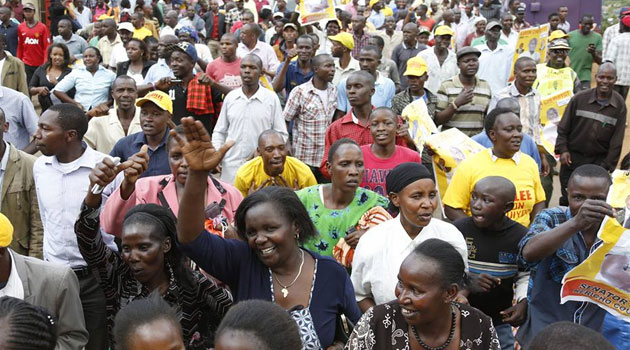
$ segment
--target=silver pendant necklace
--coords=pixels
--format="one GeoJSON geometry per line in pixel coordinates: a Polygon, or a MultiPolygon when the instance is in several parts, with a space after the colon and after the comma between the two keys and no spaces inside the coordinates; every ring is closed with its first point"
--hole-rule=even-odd
{"type": "Polygon", "coordinates": [[[276,274],[272,272],[272,274],[277,283],[282,287],[281,292],[284,298],[286,298],[287,297],[289,293],[288,288],[292,287],[296,282],[299,277],[300,277],[304,263],[305,259],[304,258],[304,251],[300,249],[301,253],[301,261],[298,272],[296,276],[290,284],[286,285],[282,284],[276,274]]]}

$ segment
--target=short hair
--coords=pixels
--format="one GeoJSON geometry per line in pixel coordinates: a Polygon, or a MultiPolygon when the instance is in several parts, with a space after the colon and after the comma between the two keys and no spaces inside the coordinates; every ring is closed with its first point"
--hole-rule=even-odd
{"type": "Polygon", "coordinates": [[[580,18],[580,22],[584,21],[586,19],[594,19],[594,16],[592,14],[588,13],[584,13],[580,18]]]}
{"type": "Polygon", "coordinates": [[[447,288],[454,283],[462,287],[466,281],[464,260],[458,251],[449,243],[440,239],[433,238],[425,241],[417,246],[410,255],[427,258],[433,261],[438,266],[438,275],[441,279],[441,284],[442,288],[447,288]]]}
{"type": "Polygon", "coordinates": [[[257,145],[261,145],[260,144],[263,139],[264,138],[270,135],[275,135],[279,137],[284,141],[286,142],[286,141],[281,133],[276,130],[272,129],[266,129],[268,130],[264,130],[259,136],[257,140],[257,145]]]}
{"type": "MultiPolygon", "coordinates": [[[[174,129],[171,129],[174,131],[176,135],[184,136],[186,134],[185,133],[183,125],[179,124],[181,125],[177,125],[174,129]]],[[[165,146],[167,153],[170,151],[170,142],[176,139],[172,136],[170,132],[169,131],[166,141],[165,146]]]]}
{"type": "Polygon", "coordinates": [[[496,122],[496,120],[499,115],[506,114],[514,114],[514,113],[511,109],[505,108],[495,108],[487,115],[484,121],[484,129],[487,134],[489,134],[489,131],[492,130],[496,122]]]}
{"type": "Polygon", "coordinates": [[[235,34],[231,33],[226,33],[221,36],[221,40],[226,39],[230,40],[234,43],[238,45],[238,39],[235,34]]]}
{"type": "Polygon", "coordinates": [[[260,70],[262,71],[263,67],[263,63],[261,59],[258,55],[252,54],[246,54],[241,60],[241,62],[246,59],[253,59],[260,70]]]}
{"type": "Polygon", "coordinates": [[[355,71],[351,73],[346,81],[354,77],[359,77],[365,79],[371,87],[374,87],[375,83],[375,79],[373,75],[365,71],[361,70],[357,71],[355,71]]]}
{"type": "Polygon", "coordinates": [[[559,14],[557,12],[553,12],[548,15],[548,20],[552,19],[551,18],[556,16],[559,17],[559,14]]]}
{"type": "Polygon", "coordinates": [[[70,19],[66,18],[62,18],[58,21],[58,25],[62,22],[67,22],[70,26],[72,29],[72,21],[70,19]]]}
{"type": "Polygon", "coordinates": [[[521,56],[515,61],[514,66],[514,70],[516,71],[518,66],[519,68],[520,66],[520,65],[526,62],[530,61],[535,64],[536,62],[533,58],[526,56],[521,56]]]}
{"type": "Polygon", "coordinates": [[[158,39],[152,36],[148,36],[143,39],[143,40],[146,45],[154,44],[158,44],[159,43],[158,39]]]}
{"type": "Polygon", "coordinates": [[[312,62],[313,63],[311,63],[313,67],[318,67],[322,65],[327,59],[333,59],[331,55],[326,53],[322,54],[319,54],[313,57],[312,62]]]}
{"type": "Polygon", "coordinates": [[[2,334],[0,342],[3,349],[10,350],[54,350],[57,342],[57,331],[55,325],[56,321],[50,313],[44,308],[30,304],[27,302],[13,297],[5,296],[0,299],[0,334],[2,334]]]}
{"type": "Polygon", "coordinates": [[[354,140],[349,138],[342,138],[337,140],[331,145],[331,146],[328,153],[328,162],[332,164],[332,163],[334,156],[340,147],[344,145],[353,145],[360,149],[360,145],[354,140]]]}
{"type": "Polygon", "coordinates": [[[360,51],[361,52],[366,52],[371,51],[375,53],[379,56],[379,59],[382,58],[382,51],[379,47],[372,45],[366,45],[368,46],[364,46],[360,51]]]}
{"type": "Polygon", "coordinates": [[[569,178],[568,183],[570,183],[574,178],[578,176],[583,177],[606,179],[610,186],[612,184],[612,180],[610,175],[607,170],[602,167],[598,165],[592,164],[585,164],[576,168],[571,174],[569,178]]]}
{"type": "Polygon", "coordinates": [[[258,25],[254,23],[246,23],[241,29],[241,31],[248,30],[250,30],[254,32],[257,38],[260,34],[260,29],[258,25]]]}
{"type": "Polygon", "coordinates": [[[620,163],[620,169],[623,170],[630,170],[630,152],[624,156],[620,163]]]}
{"type": "Polygon", "coordinates": [[[130,7],[131,6],[130,4],[130,0],[121,0],[120,5],[121,7],[126,8],[130,7]]]}
{"type": "Polygon", "coordinates": [[[130,76],[124,74],[116,77],[112,84],[112,92],[114,89],[120,81],[133,81],[134,83],[134,87],[135,85],[137,90],[137,88],[136,81],[130,76]]]}
{"type": "Polygon", "coordinates": [[[513,97],[509,96],[511,97],[505,97],[500,99],[497,103],[495,107],[496,108],[505,108],[509,109],[520,117],[520,105],[517,98],[513,97]]]}
{"type": "Polygon", "coordinates": [[[617,349],[606,340],[602,334],[582,325],[576,324],[572,322],[564,321],[551,324],[546,327],[537,334],[532,341],[529,347],[530,350],[613,350],[617,349]]]}
{"type": "Polygon", "coordinates": [[[58,112],[57,119],[61,127],[64,131],[73,130],[77,131],[77,139],[82,140],[88,128],[88,122],[86,114],[78,107],[76,105],[68,103],[60,103],[52,106],[48,109],[49,111],[58,112]]]}
{"type": "Polygon", "coordinates": [[[270,186],[255,192],[245,197],[238,207],[235,214],[235,221],[237,232],[240,238],[247,242],[246,221],[246,215],[249,210],[261,204],[268,203],[272,204],[277,210],[278,214],[283,215],[286,220],[300,227],[300,231],[298,240],[300,244],[304,244],[317,235],[316,229],[306,209],[294,191],[285,187],[270,186]]]}
{"type": "Polygon", "coordinates": [[[136,329],[147,324],[160,320],[165,320],[173,324],[181,334],[181,327],[175,310],[155,291],[147,298],[135,300],[123,307],[116,315],[114,324],[113,335],[117,349],[124,350],[129,349],[129,342],[132,338],[136,329]]]}
{"type": "Polygon", "coordinates": [[[384,47],[385,43],[383,38],[377,35],[373,35],[375,36],[371,36],[370,39],[376,41],[377,45],[381,47],[384,47]]]}
{"type": "Polygon", "coordinates": [[[84,56],[86,51],[87,52],[89,50],[93,50],[96,54],[98,58],[98,62],[101,63],[103,62],[103,57],[100,50],[96,47],[90,46],[83,51],[84,56]]]}
{"type": "Polygon", "coordinates": [[[302,348],[302,342],[297,324],[289,314],[281,307],[271,302],[262,300],[247,300],[239,303],[233,306],[224,317],[219,326],[216,333],[215,340],[228,331],[247,333],[247,338],[258,341],[264,348],[260,350],[293,350],[302,348]]]}
{"type": "Polygon", "coordinates": [[[368,120],[372,118],[374,116],[379,112],[386,112],[390,114],[392,120],[396,121],[397,122],[398,121],[398,117],[397,115],[391,108],[382,106],[374,109],[370,114],[368,118],[368,120]]]}
{"type": "Polygon", "coordinates": [[[296,40],[296,44],[298,40],[308,40],[310,41],[312,46],[316,45],[314,40],[313,37],[308,34],[302,34],[304,35],[300,35],[296,40]]]}

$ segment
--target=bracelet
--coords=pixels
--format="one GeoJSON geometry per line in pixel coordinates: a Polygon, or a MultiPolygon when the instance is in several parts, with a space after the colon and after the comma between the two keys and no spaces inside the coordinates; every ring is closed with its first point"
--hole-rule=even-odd
{"type": "Polygon", "coordinates": [[[451,106],[456,110],[458,110],[458,106],[456,105],[454,101],[452,103],[451,101],[451,106]]]}

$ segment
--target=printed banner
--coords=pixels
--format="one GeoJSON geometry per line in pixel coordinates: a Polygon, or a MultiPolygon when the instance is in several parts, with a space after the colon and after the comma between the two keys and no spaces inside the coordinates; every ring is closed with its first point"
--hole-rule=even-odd
{"type": "Polygon", "coordinates": [[[403,109],[401,117],[409,122],[409,130],[411,137],[414,141],[419,153],[422,153],[423,148],[426,141],[430,135],[438,131],[437,127],[429,114],[425,101],[421,98],[411,103],[403,109]]]}
{"type": "Polygon", "coordinates": [[[303,0],[299,2],[300,24],[305,25],[329,19],[336,19],[334,0],[303,0]]]}
{"type": "Polygon", "coordinates": [[[514,80],[514,65],[517,59],[521,57],[531,57],[537,64],[546,62],[547,48],[547,40],[549,32],[549,24],[544,24],[537,27],[533,27],[521,30],[518,37],[510,76],[510,81],[514,80]]]}
{"type": "Polygon", "coordinates": [[[426,141],[426,146],[433,157],[436,179],[440,196],[443,199],[446,189],[454,173],[455,169],[464,159],[485,149],[484,147],[466,135],[456,128],[452,128],[445,131],[435,134],[429,136],[426,141]]]}
{"type": "Polygon", "coordinates": [[[630,210],[628,199],[630,195],[630,173],[621,171],[617,171],[612,175],[615,180],[609,191],[608,202],[623,199],[622,210],[617,211],[617,218],[606,217],[601,225],[598,236],[603,242],[586,260],[566,274],[563,279],[563,285],[561,291],[561,303],[568,301],[584,301],[594,303],[603,308],[610,313],[625,320],[630,322],[630,229],[626,229],[620,224],[625,218],[626,211],[630,210]]]}
{"type": "Polygon", "coordinates": [[[557,127],[574,92],[567,90],[542,98],[540,116],[542,128],[541,129],[541,142],[543,147],[550,155],[554,156],[554,150],[557,137],[557,127]]]}

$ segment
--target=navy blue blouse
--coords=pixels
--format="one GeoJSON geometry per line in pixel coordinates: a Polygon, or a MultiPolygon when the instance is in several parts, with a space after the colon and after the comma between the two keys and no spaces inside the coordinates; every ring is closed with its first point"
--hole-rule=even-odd
{"type": "MultiPolygon", "coordinates": [[[[270,272],[268,267],[261,262],[247,243],[242,241],[222,238],[204,231],[196,240],[188,244],[180,244],[181,250],[205,271],[228,285],[232,292],[235,303],[243,300],[258,299],[272,301],[270,272]]],[[[313,252],[306,250],[316,261],[317,265],[314,288],[311,303],[309,307],[321,345],[325,348],[331,345],[334,341],[337,315],[343,312],[349,320],[356,324],[361,314],[355,299],[353,286],[347,273],[344,268],[331,258],[321,256],[313,252]]]]}

